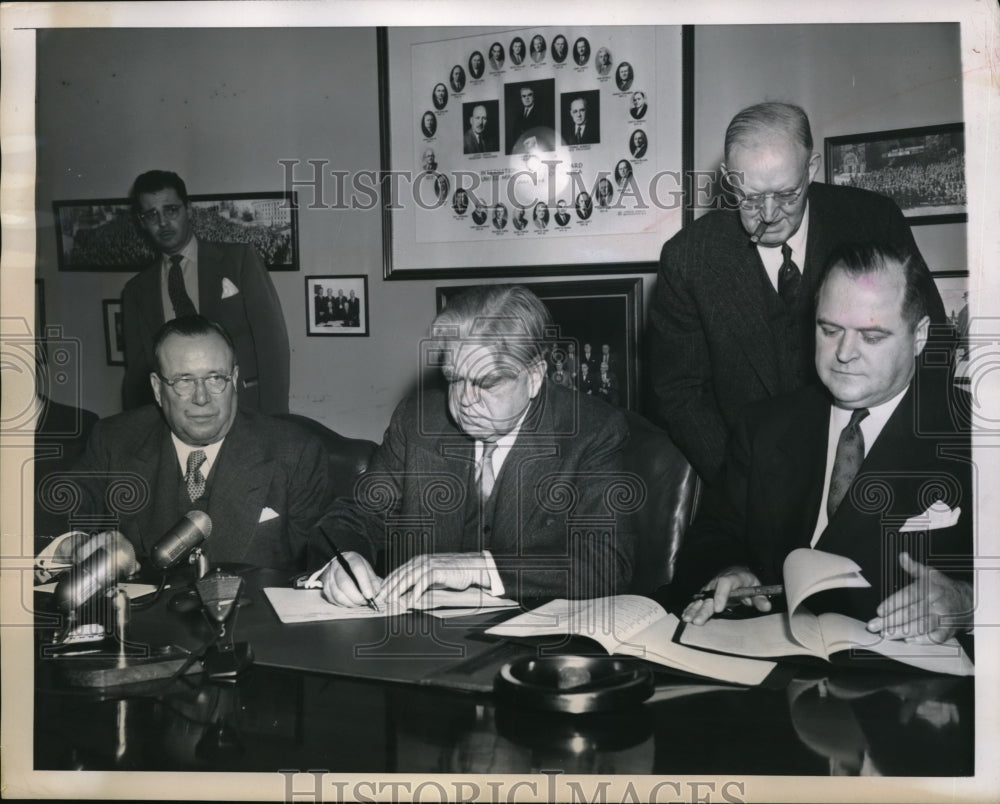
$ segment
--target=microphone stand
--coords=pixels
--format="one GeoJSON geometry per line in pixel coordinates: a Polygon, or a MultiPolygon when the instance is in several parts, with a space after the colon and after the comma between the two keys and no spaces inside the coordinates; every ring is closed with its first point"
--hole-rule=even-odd
{"type": "Polygon", "coordinates": [[[201,547],[195,547],[188,556],[188,564],[196,566],[194,582],[188,588],[181,591],[172,597],[168,605],[170,610],[179,613],[188,613],[199,609],[201,605],[195,584],[208,574],[209,568],[209,562],[201,547]]]}
{"type": "Polygon", "coordinates": [[[196,582],[195,587],[203,605],[203,612],[209,623],[216,629],[217,637],[213,646],[209,648],[204,657],[204,668],[210,680],[232,683],[253,663],[253,652],[248,642],[234,642],[235,624],[243,582],[241,577],[218,569],[196,582]]]}

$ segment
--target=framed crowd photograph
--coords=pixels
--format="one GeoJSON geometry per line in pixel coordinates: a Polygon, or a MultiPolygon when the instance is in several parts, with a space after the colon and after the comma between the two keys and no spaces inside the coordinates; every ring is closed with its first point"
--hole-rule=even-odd
{"type": "Polygon", "coordinates": [[[827,183],[858,187],[874,191],[894,199],[911,225],[962,222],[967,221],[965,165],[965,137],[963,123],[950,124],[825,138],[825,166],[827,183]]]}
{"type": "Polygon", "coordinates": [[[367,275],[326,275],[305,277],[307,336],[369,336],[367,275]]]}
{"type": "MultiPolygon", "coordinates": [[[[552,282],[521,282],[541,299],[552,315],[555,325],[548,360],[548,376],[550,380],[578,392],[596,396],[614,405],[636,411],[639,405],[639,358],[641,343],[642,277],[552,282]]],[[[438,312],[445,308],[450,299],[473,285],[439,287],[436,290],[438,312]]]]}
{"type": "Polygon", "coordinates": [[[568,26],[507,29],[465,28],[379,28],[378,35],[380,94],[384,277],[391,279],[653,272],[663,242],[680,229],[684,212],[683,83],[682,26],[568,26]]]}
{"type": "MultiPolygon", "coordinates": [[[[295,271],[299,270],[297,204],[295,192],[244,193],[189,196],[192,228],[196,237],[205,241],[251,244],[256,250],[269,271],[295,271]]],[[[135,272],[153,261],[156,255],[147,242],[132,212],[128,198],[52,202],[56,226],[58,263],[60,271],[112,271],[135,272]]]]}
{"type": "Polygon", "coordinates": [[[103,299],[103,319],[107,364],[111,366],[125,365],[123,328],[122,321],[122,305],[120,299],[103,299]]]}

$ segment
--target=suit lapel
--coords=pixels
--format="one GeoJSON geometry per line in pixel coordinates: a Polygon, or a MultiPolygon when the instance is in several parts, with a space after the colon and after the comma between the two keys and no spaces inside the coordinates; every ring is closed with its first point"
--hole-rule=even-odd
{"type": "Polygon", "coordinates": [[[245,414],[239,413],[221,448],[214,469],[208,513],[213,519],[213,533],[209,539],[218,546],[215,552],[241,558],[249,554],[257,536],[259,517],[265,505],[273,471],[259,445],[245,414]]]}
{"type": "Polygon", "coordinates": [[[738,216],[734,214],[730,226],[719,234],[707,248],[707,258],[702,268],[714,287],[714,294],[719,312],[718,325],[731,330],[749,362],[770,395],[778,394],[778,370],[773,343],[773,336],[766,317],[766,304],[757,303],[762,294],[762,275],[764,268],[757,250],[743,230],[738,216]]]}
{"type": "Polygon", "coordinates": [[[217,320],[218,307],[221,301],[223,275],[221,269],[221,262],[217,247],[209,242],[203,242],[198,240],[198,281],[199,303],[201,314],[212,320],[217,320]]]}
{"type": "Polygon", "coordinates": [[[141,552],[148,554],[163,535],[176,521],[176,483],[179,473],[177,458],[169,430],[164,423],[160,422],[150,430],[147,436],[134,452],[127,468],[142,477],[148,478],[150,503],[137,512],[134,519],[135,531],[139,538],[141,552]]]}
{"type": "Polygon", "coordinates": [[[817,523],[825,478],[826,450],[829,428],[830,402],[817,388],[813,394],[796,396],[799,405],[788,410],[787,424],[776,444],[777,465],[775,477],[781,477],[783,481],[768,489],[772,519],[779,527],[779,540],[785,547],[784,553],[796,547],[808,546],[817,523]]]}
{"type": "Polygon", "coordinates": [[[148,321],[150,333],[155,333],[164,324],[163,299],[161,284],[161,258],[157,258],[153,265],[143,271],[138,275],[136,280],[140,286],[139,291],[136,296],[142,314],[148,321]]]}

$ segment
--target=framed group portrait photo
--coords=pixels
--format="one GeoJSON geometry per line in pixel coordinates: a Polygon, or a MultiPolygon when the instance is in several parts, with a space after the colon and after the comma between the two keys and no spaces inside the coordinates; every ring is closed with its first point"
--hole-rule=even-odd
{"type": "Polygon", "coordinates": [[[305,277],[306,309],[306,336],[366,336],[370,335],[369,324],[367,282],[367,275],[326,275],[305,277]]]}
{"type": "Polygon", "coordinates": [[[683,215],[682,26],[575,26],[502,28],[379,28],[377,36],[382,116],[381,140],[384,278],[393,279],[644,272],[653,270],[664,240],[680,229],[683,215]]]}

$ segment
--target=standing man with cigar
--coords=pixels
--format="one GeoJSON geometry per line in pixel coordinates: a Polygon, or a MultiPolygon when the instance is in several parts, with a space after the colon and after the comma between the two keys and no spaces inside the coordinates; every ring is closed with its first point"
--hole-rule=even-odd
{"type": "MultiPolygon", "coordinates": [[[[835,248],[845,242],[877,241],[910,253],[919,253],[907,223],[893,200],[866,191],[814,182],[820,166],[806,113],[796,105],[768,102],[748,107],[732,118],[726,133],[722,170],[739,203],[736,209],[713,210],[679,232],[663,246],[656,289],[650,312],[653,386],[660,420],[704,482],[716,481],[723,463],[727,439],[740,411],[747,403],[803,387],[815,378],[811,316],[817,274],[835,248]]],[[[943,305],[935,288],[928,309],[931,324],[946,324],[943,305]]]]}

